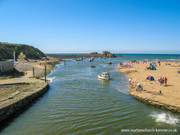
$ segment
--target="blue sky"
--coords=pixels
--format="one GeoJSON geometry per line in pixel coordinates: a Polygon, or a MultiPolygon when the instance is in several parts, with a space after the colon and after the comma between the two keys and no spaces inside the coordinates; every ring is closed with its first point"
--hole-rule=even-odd
{"type": "Polygon", "coordinates": [[[0,0],[0,42],[23,43],[32,45],[47,53],[68,52],[87,52],[96,51],[100,52],[104,50],[115,52],[141,52],[174,53],[180,53],[180,0],[0,0]]]}

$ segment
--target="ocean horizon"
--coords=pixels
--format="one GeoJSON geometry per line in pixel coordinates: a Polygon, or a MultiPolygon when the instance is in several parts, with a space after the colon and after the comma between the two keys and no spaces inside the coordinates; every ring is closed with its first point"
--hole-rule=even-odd
{"type": "MultiPolygon", "coordinates": [[[[120,58],[120,61],[137,60],[142,61],[180,61],[180,54],[139,54],[133,53],[135,54],[125,53],[113,53],[116,55],[120,55],[124,56],[120,58]]],[[[89,53],[49,53],[47,54],[60,55],[78,55],[87,54],[91,54],[89,53]]]]}
{"type": "MultiPolygon", "coordinates": [[[[112,51],[113,54],[118,55],[173,55],[180,56],[180,53],[113,53],[112,51]]],[[[75,53],[67,52],[65,53],[44,53],[46,54],[61,55],[78,55],[85,54],[89,54],[92,52],[87,53],[89,52],[82,53],[84,52],[75,53]]],[[[97,54],[101,54],[103,53],[99,53],[97,54]]]]}

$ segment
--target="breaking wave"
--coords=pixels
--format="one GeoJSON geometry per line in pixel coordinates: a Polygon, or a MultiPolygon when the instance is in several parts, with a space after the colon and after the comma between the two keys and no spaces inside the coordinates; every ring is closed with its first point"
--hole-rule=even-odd
{"type": "Polygon", "coordinates": [[[161,122],[173,125],[175,125],[179,123],[179,119],[169,114],[163,113],[154,113],[150,115],[152,118],[156,120],[156,122],[161,122]]]}

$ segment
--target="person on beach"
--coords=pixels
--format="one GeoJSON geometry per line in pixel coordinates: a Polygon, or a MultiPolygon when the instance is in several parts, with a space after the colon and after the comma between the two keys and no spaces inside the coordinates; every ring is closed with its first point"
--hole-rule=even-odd
{"type": "Polygon", "coordinates": [[[159,62],[158,60],[159,68],[161,65],[160,60],[159,62]]]}
{"type": "Polygon", "coordinates": [[[167,85],[167,78],[165,76],[164,81],[166,87],[167,85]]]}
{"type": "Polygon", "coordinates": [[[139,89],[138,85],[137,87],[136,85],[136,91],[140,90],[139,89]]]}
{"type": "Polygon", "coordinates": [[[131,78],[129,78],[129,84],[131,84],[131,78]]]}
{"type": "Polygon", "coordinates": [[[146,80],[150,80],[150,74],[146,79],[146,80]]]}
{"type": "Polygon", "coordinates": [[[133,79],[129,78],[129,84],[132,88],[133,87],[133,83],[131,82],[132,80],[133,79]]]}
{"type": "Polygon", "coordinates": [[[136,91],[139,90],[143,90],[143,88],[139,82],[136,87],[136,91]]]}
{"type": "Polygon", "coordinates": [[[159,80],[161,86],[164,82],[164,78],[163,79],[161,76],[159,80]]]}
{"type": "Polygon", "coordinates": [[[164,84],[164,80],[165,80],[163,76],[162,81],[162,86],[164,84]]]}

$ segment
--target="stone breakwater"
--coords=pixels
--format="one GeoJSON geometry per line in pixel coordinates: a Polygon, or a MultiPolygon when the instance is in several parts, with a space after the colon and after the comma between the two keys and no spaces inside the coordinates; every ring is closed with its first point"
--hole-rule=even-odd
{"type": "Polygon", "coordinates": [[[7,121],[13,118],[18,114],[23,111],[35,101],[41,97],[41,96],[47,92],[49,88],[49,84],[44,82],[37,82],[39,83],[31,84],[31,88],[24,92],[24,89],[23,91],[16,94],[13,95],[15,96],[12,96],[6,99],[0,101],[0,125],[2,126],[7,123],[7,121]]]}

